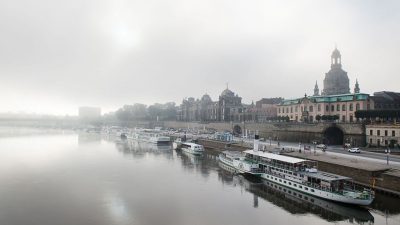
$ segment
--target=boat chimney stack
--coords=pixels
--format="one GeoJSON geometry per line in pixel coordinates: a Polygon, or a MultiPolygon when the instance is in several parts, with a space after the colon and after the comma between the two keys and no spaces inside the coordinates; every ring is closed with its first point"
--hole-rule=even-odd
{"type": "Polygon", "coordinates": [[[254,140],[253,151],[258,151],[259,147],[259,136],[257,132],[254,137],[254,140]]]}

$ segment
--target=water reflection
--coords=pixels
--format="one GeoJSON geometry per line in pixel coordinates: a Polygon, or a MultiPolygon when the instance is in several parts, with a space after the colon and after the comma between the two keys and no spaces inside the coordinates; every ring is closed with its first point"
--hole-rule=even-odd
{"type": "Polygon", "coordinates": [[[258,207],[258,199],[259,197],[268,201],[292,214],[300,214],[313,213],[328,221],[334,222],[347,220],[352,223],[355,222],[359,224],[373,224],[374,218],[368,210],[360,207],[346,205],[324,200],[296,191],[274,183],[256,178],[244,177],[240,175],[234,175],[228,167],[221,163],[221,169],[218,173],[221,181],[232,185],[236,185],[242,187],[247,191],[254,194],[253,207],[258,207]]]}
{"type": "Polygon", "coordinates": [[[226,224],[234,225],[247,224],[297,224],[295,225],[368,223],[385,224],[387,215],[388,224],[399,224],[398,199],[378,196],[370,211],[313,198],[291,190],[261,181],[237,176],[219,166],[216,152],[207,151],[203,156],[199,157],[172,150],[170,146],[160,146],[96,134],[58,134],[9,137],[0,138],[0,224],[20,224],[41,225],[66,224],[104,225],[137,224],[143,225],[226,224]]]}
{"type": "Polygon", "coordinates": [[[149,153],[151,154],[158,155],[163,155],[167,157],[168,158],[172,158],[172,146],[170,145],[160,145],[144,142],[132,141],[132,140],[116,138],[114,140],[117,150],[126,156],[132,156],[136,158],[139,158],[144,156],[149,153]]]}
{"type": "Polygon", "coordinates": [[[79,132],[78,135],[78,145],[98,144],[100,144],[102,137],[100,135],[95,133],[79,132]]]}

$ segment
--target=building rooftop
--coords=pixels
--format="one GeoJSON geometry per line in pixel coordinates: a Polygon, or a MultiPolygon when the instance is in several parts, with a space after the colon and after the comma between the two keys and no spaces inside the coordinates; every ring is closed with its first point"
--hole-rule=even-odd
{"type": "Polygon", "coordinates": [[[358,93],[351,93],[349,94],[332,95],[318,96],[308,96],[300,98],[284,100],[280,105],[287,105],[298,104],[300,103],[302,99],[306,98],[317,103],[324,102],[343,102],[357,100],[364,100],[368,99],[369,95],[370,94],[358,93]]]}

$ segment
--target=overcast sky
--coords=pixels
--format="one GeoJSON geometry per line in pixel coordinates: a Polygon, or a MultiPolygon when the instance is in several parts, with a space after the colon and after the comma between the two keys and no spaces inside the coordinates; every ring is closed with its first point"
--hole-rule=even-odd
{"type": "Polygon", "coordinates": [[[400,75],[400,1],[328,1],[206,0],[138,0],[0,0],[0,112],[17,111],[76,115],[78,106],[100,106],[104,112],[114,110],[123,105],[138,102],[148,104],[176,101],[179,105],[183,98],[191,96],[198,98],[207,92],[215,101],[229,82],[229,88],[243,98],[244,104],[265,97],[300,97],[305,93],[312,94],[316,79],[322,91],[325,73],[330,69],[330,55],[336,43],[342,55],[343,68],[348,74],[352,91],[356,77],[359,81],[361,92],[368,93],[384,90],[399,91],[400,75]]]}

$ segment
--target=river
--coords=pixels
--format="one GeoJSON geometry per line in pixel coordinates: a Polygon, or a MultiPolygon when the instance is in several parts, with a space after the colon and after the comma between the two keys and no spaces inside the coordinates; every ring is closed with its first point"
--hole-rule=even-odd
{"type": "Polygon", "coordinates": [[[203,157],[196,157],[174,150],[169,146],[158,146],[130,141],[98,134],[80,133],[71,131],[12,128],[0,128],[0,224],[11,225],[118,225],[122,224],[155,225],[198,225],[289,224],[304,225],[317,224],[400,224],[400,200],[379,194],[369,208],[362,208],[334,203],[315,198],[263,181],[235,175],[220,166],[217,160],[217,152],[208,151],[203,157]]]}

